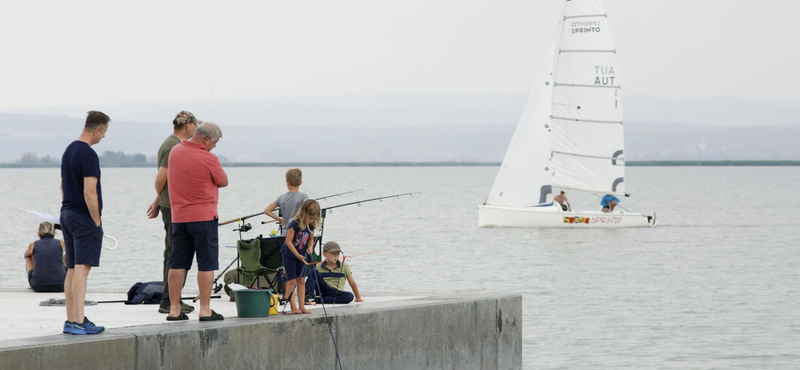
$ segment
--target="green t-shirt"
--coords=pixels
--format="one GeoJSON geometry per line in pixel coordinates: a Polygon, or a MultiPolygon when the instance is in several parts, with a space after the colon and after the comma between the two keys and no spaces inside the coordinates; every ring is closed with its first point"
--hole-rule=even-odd
{"type": "Polygon", "coordinates": [[[338,290],[342,291],[344,290],[347,279],[352,273],[349,267],[346,263],[342,263],[341,261],[337,261],[337,267],[329,270],[325,262],[317,264],[316,268],[318,272],[322,274],[327,273],[339,273],[344,274],[344,277],[332,277],[328,278],[323,276],[323,280],[331,287],[338,290]]]}
{"type": "MultiPolygon", "coordinates": [[[[181,140],[174,135],[170,135],[162,144],[158,151],[157,158],[158,167],[168,168],[168,162],[170,153],[172,148],[176,145],[180,144],[181,140]]],[[[160,195],[158,205],[161,207],[170,208],[170,201],[168,187],[165,182],[165,186],[160,195]]]]}

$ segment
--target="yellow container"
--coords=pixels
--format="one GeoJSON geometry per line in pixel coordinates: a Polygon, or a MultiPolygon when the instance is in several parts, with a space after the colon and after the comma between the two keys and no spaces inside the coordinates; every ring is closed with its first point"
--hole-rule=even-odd
{"type": "Polygon", "coordinates": [[[277,315],[278,313],[278,305],[279,299],[277,294],[273,294],[273,298],[270,303],[269,315],[277,315]]]}

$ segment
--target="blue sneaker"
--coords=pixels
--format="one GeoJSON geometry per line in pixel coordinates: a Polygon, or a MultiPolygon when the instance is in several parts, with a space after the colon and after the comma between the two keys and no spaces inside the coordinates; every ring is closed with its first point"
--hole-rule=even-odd
{"type": "Polygon", "coordinates": [[[67,320],[66,322],[65,320],[63,331],[64,334],[73,334],[74,332],[74,323],[71,322],[67,320]]]}
{"type": "Polygon", "coordinates": [[[91,322],[88,318],[84,317],[84,323],[82,324],[75,322],[73,324],[73,330],[72,334],[77,335],[86,335],[97,334],[101,333],[106,329],[102,326],[98,326],[91,322]]]}

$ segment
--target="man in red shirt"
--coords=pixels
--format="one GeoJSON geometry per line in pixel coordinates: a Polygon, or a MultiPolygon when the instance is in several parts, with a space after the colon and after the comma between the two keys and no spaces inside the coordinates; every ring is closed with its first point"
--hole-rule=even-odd
{"type": "Polygon", "coordinates": [[[199,317],[200,321],[224,320],[222,316],[210,309],[210,298],[213,282],[213,272],[219,268],[218,257],[218,220],[217,207],[219,196],[219,188],[228,186],[228,179],[217,157],[210,153],[222,136],[221,131],[217,125],[211,122],[206,122],[198,126],[193,137],[173,147],[168,160],[168,184],[172,214],[171,254],[169,276],[170,302],[171,306],[167,321],[188,320],[188,316],[181,312],[180,302],[181,292],[186,273],[191,267],[194,254],[197,253],[198,275],[198,285],[200,293],[200,304],[199,317]]]}

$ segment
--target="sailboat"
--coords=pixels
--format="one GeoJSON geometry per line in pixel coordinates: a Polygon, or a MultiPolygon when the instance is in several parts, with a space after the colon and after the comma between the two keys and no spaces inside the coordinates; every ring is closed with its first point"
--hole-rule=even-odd
{"type": "Polygon", "coordinates": [[[492,188],[484,204],[479,206],[479,227],[548,227],[593,228],[647,227],[656,225],[655,213],[651,216],[630,212],[619,206],[613,212],[603,213],[598,200],[597,209],[584,211],[563,210],[560,204],[553,201],[553,189],[565,189],[626,197],[624,176],[625,168],[621,87],[615,47],[604,6],[601,0],[564,0],[562,15],[542,70],[516,129],[492,188]]]}

